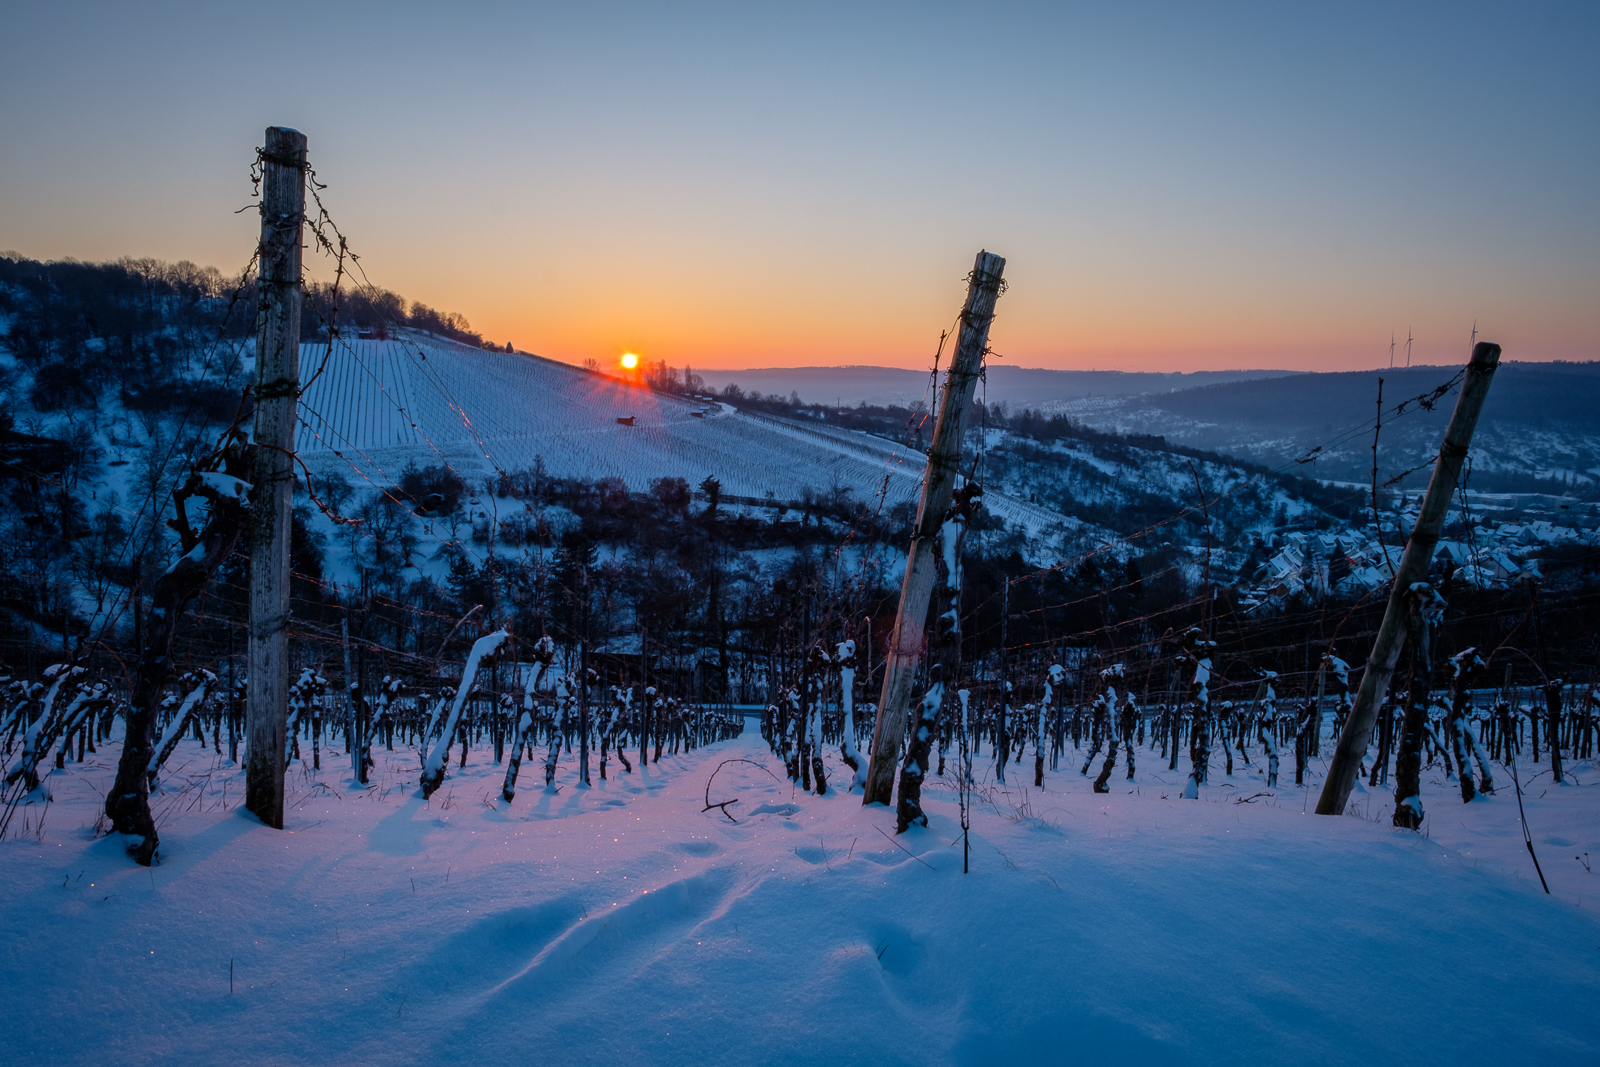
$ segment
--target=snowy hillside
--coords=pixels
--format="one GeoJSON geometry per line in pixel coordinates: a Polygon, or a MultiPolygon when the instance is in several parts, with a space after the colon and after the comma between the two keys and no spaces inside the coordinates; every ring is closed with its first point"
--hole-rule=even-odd
{"type": "MultiPolygon", "coordinates": [[[[378,485],[389,484],[408,460],[423,465],[445,461],[465,475],[481,479],[499,469],[531,468],[541,460],[552,477],[619,478],[631,489],[643,491],[658,477],[683,477],[692,485],[713,476],[730,496],[791,502],[840,487],[871,506],[916,502],[925,461],[920,453],[877,437],[660,393],[615,378],[533,356],[486,351],[431,338],[407,339],[303,346],[301,360],[306,377],[327,364],[303,396],[298,451],[312,469],[345,471],[352,465],[378,485]]],[[[995,492],[986,499],[989,510],[1036,534],[1070,522],[1058,513],[995,492]]]]}

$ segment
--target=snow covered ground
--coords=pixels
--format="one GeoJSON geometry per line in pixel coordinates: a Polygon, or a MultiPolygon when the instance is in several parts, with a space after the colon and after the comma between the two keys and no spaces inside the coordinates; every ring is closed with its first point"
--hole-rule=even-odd
{"type": "Polygon", "coordinates": [[[1554,897],[1542,893],[1522,845],[1510,791],[1463,807],[1445,782],[1428,782],[1429,836],[1393,830],[1374,793],[1371,819],[1306,815],[1307,794],[1291,786],[1268,792],[1256,773],[1216,774],[1199,803],[1176,799],[1182,775],[1143,749],[1136,780],[1097,797],[1069,758],[1041,790],[985,784],[972,835],[972,873],[964,876],[953,793],[931,790],[932,827],[894,839],[892,813],[844,795],[808,796],[792,788],[752,727],[743,737],[580,789],[564,762],[554,795],[534,785],[540,769],[527,763],[516,803],[497,800],[501,769],[478,747],[429,803],[419,798],[414,752],[381,753],[373,788],[354,787],[333,745],[320,774],[291,768],[288,831],[269,831],[240,813],[241,775],[191,738],[173,756],[158,811],[163,863],[137,868],[94,826],[117,746],[50,776],[55,802],[22,810],[27,833],[0,844],[5,1064],[996,1063],[1600,1063],[1600,879],[1572,857],[1600,858],[1600,793],[1592,764],[1572,768],[1583,786],[1552,787],[1546,774],[1528,785],[1527,813],[1554,897]],[[711,773],[710,800],[729,800],[738,824],[702,807],[711,773]]]}
{"type": "MultiPolygon", "coordinates": [[[[763,499],[770,493],[783,503],[798,500],[807,488],[823,495],[835,486],[852,490],[856,500],[874,506],[917,501],[925,462],[923,454],[872,435],[665,395],[548,359],[469,348],[439,339],[413,339],[368,341],[302,346],[301,361],[308,377],[320,370],[302,399],[296,451],[312,469],[339,471],[360,487],[393,485],[408,460],[422,466],[446,462],[466,476],[481,479],[499,469],[532,468],[540,458],[555,477],[617,477],[638,492],[660,477],[683,477],[696,487],[707,475],[719,479],[726,494],[763,499]]],[[[984,497],[989,510],[1038,536],[1060,525],[1080,525],[1049,509],[993,491],[984,497]]]]}

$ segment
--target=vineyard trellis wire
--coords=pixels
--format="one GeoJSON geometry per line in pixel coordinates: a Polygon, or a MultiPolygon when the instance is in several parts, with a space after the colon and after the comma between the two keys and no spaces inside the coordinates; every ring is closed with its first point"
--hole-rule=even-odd
{"type": "MultiPolygon", "coordinates": [[[[324,189],[308,166],[308,178],[318,210],[317,220],[310,220],[321,248],[336,261],[332,318],[322,320],[328,333],[328,353],[324,355],[322,365],[300,389],[309,389],[327,367],[327,362],[336,345],[350,356],[379,386],[388,402],[410,420],[410,414],[382,385],[382,381],[362,362],[358,350],[347,341],[338,325],[338,291],[347,271],[347,257],[351,277],[360,276],[359,285],[375,291],[358,256],[350,250],[344,235],[338,230],[322,201],[319,190],[324,189]],[[332,232],[332,238],[322,233],[324,225],[332,232]]],[[[1158,533],[1192,516],[1197,508],[1187,504],[1170,516],[1136,531],[1112,537],[1092,549],[1063,558],[1049,565],[1003,579],[1007,589],[1082,565],[1098,558],[1116,555],[1152,538],[1158,533]]],[[[496,472],[503,476],[508,473],[494,455],[489,443],[480,432],[478,423],[428,359],[424,346],[403,327],[390,320],[403,352],[414,355],[415,364],[423,378],[440,396],[496,472]]],[[[1056,648],[1065,640],[1084,641],[1121,633],[1167,616],[1178,617],[1193,609],[1209,606],[1214,598],[1208,592],[1143,614],[1105,622],[1097,628],[1082,629],[1042,640],[1003,645],[1006,652],[1021,652],[1041,648],[1056,648]]],[[[344,449],[329,449],[365,482],[397,505],[405,506],[406,502],[394,492],[398,485],[387,471],[365,451],[332,429],[326,419],[318,420],[336,436],[344,449]],[[367,465],[372,474],[366,473],[343,454],[351,450],[367,465]]],[[[1167,574],[1181,572],[1185,564],[1175,563],[1152,574],[1117,585],[1105,586],[1093,594],[1048,605],[1038,605],[1011,616],[1036,614],[1048,624],[1049,612],[1076,606],[1114,593],[1123,592],[1167,574]]],[[[836,569],[845,561],[849,545],[858,541],[877,544],[881,518],[887,496],[885,488],[865,525],[850,521],[833,550],[836,569]]],[[[818,633],[856,613],[846,604],[847,596],[839,582],[831,583],[832,594],[816,628],[818,633]]],[[[1416,405],[1414,410],[1427,410],[1460,380],[1459,372],[1454,378],[1431,390],[1402,401],[1388,411],[1396,417],[1406,414],[1408,405],[1416,405]]],[[[1360,431],[1354,428],[1334,437],[1292,461],[1303,465],[1360,431]]],[[[1117,646],[1120,656],[1159,648],[1163,638],[1156,637],[1117,646]]],[[[446,468],[460,475],[439,445],[412,419],[411,424],[446,468]]],[[[986,472],[982,465],[986,459],[987,429],[984,425],[979,452],[974,461],[973,478],[981,483],[986,472]]],[[[468,543],[458,537],[448,542],[482,566],[487,560],[468,543]]],[[[1211,498],[1202,491],[1199,507],[1200,512],[1241,488],[1242,482],[1211,498]]],[[[924,397],[937,388],[938,363],[946,331],[936,354],[924,397]]],[[[998,593],[993,593],[969,607],[967,613],[975,617],[980,611],[992,607],[998,593]]],[[[426,610],[388,598],[387,606],[392,609],[418,613],[426,610]]],[[[316,634],[309,629],[301,631],[303,638],[331,643],[337,640],[330,634],[316,634]]],[[[854,596],[864,595],[864,559],[855,583],[854,596]]],[[[973,629],[969,636],[975,640],[992,636],[992,625],[987,629],[973,629]]],[[[909,452],[896,452],[892,463],[902,467],[909,457],[909,452]]],[[[229,310],[245,287],[249,270],[248,266],[229,310]]],[[[107,619],[99,639],[101,643],[115,619],[107,619]]],[[[408,654],[403,649],[389,649],[390,653],[403,658],[408,654]]],[[[153,491],[140,508],[141,516],[151,503],[153,491]]],[[[1258,654],[1274,650],[1272,646],[1261,646],[1253,650],[1258,654]]],[[[1291,464],[1285,464],[1271,471],[1277,474],[1289,469],[1291,464]]],[[[491,530],[489,555],[493,556],[495,540],[491,530]]],[[[367,642],[366,646],[376,651],[381,647],[375,642],[367,642]]],[[[1351,637],[1365,636],[1369,631],[1356,630],[1351,637]]],[[[1466,488],[1461,486],[1463,503],[1466,507],[1466,488]]],[[[1380,402],[1378,419],[1382,419],[1385,411],[1380,402]]],[[[1244,683],[1229,683],[1219,677],[1219,686],[1244,683]]],[[[1384,484],[1392,484],[1406,475],[1400,475],[1384,484]]],[[[441,619],[452,618],[438,613],[429,613],[441,619]]],[[[497,509],[492,492],[489,505],[497,509]]],[[[204,367],[209,368],[209,353],[204,367]]],[[[1292,646],[1277,646],[1280,651],[1292,646]]]]}

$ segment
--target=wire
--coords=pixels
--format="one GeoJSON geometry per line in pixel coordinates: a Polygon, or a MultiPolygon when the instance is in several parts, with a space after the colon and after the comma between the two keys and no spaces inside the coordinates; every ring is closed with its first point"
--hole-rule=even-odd
{"type": "MultiPolygon", "coordinates": [[[[243,271],[218,327],[216,336],[208,347],[202,362],[200,382],[208,381],[213,357],[224,336],[233,311],[249,284],[251,273],[259,261],[259,244],[243,271]]],[[[118,623],[128,601],[139,593],[136,588],[119,586],[97,636],[89,642],[90,646],[103,641],[110,629],[118,623]]],[[[182,442],[194,405],[185,408],[177,430],[158,470],[163,473],[167,470],[177,449],[182,442]]],[[[150,488],[133,520],[133,529],[137,530],[161,489],[159,479],[152,479],[150,488]]],[[[138,549],[137,558],[144,558],[160,526],[152,522],[138,549]]],[[[123,543],[116,556],[115,565],[121,568],[132,539],[123,543]]],[[[97,605],[96,614],[90,618],[88,628],[92,629],[103,608],[97,605]]],[[[72,657],[74,662],[85,645],[81,640],[72,657]]],[[[244,342],[243,338],[234,350],[235,356],[243,351],[244,342]]]]}

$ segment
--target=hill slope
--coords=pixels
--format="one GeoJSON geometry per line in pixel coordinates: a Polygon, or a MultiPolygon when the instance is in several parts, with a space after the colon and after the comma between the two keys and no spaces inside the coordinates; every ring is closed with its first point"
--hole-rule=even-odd
{"type": "MultiPolygon", "coordinates": [[[[531,468],[540,461],[552,477],[619,478],[632,490],[643,490],[660,477],[683,477],[693,485],[714,476],[728,495],[785,502],[842,489],[871,504],[883,495],[885,507],[916,500],[925,463],[921,453],[882,438],[795,419],[670,396],[610,377],[539,357],[486,351],[431,338],[410,341],[369,341],[303,346],[301,361],[306,374],[327,363],[304,396],[297,449],[313,469],[341,469],[347,462],[381,485],[407,463],[447,462],[463,474],[483,478],[499,469],[531,468]]],[[[994,492],[987,506],[1013,524],[1040,532],[1068,521],[1052,511],[994,492]]]]}
{"type": "MultiPolygon", "coordinates": [[[[1460,368],[1430,366],[1388,370],[1302,375],[1207,385],[1168,393],[1057,402],[1046,408],[1124,432],[1151,433],[1277,466],[1356,428],[1371,425],[1381,376],[1385,406],[1426,393],[1450,379],[1460,368]]],[[[1496,374],[1474,442],[1474,468],[1479,475],[1499,475],[1505,489],[1531,488],[1532,479],[1570,478],[1593,485],[1600,474],[1600,364],[1506,362],[1496,374]]],[[[1386,420],[1380,443],[1380,461],[1385,476],[1417,464],[1435,452],[1455,401],[1446,396],[1431,411],[1412,406],[1402,418],[1386,420]]],[[[1371,428],[1352,434],[1321,452],[1305,473],[1322,478],[1361,481],[1370,477],[1371,428]]]]}

